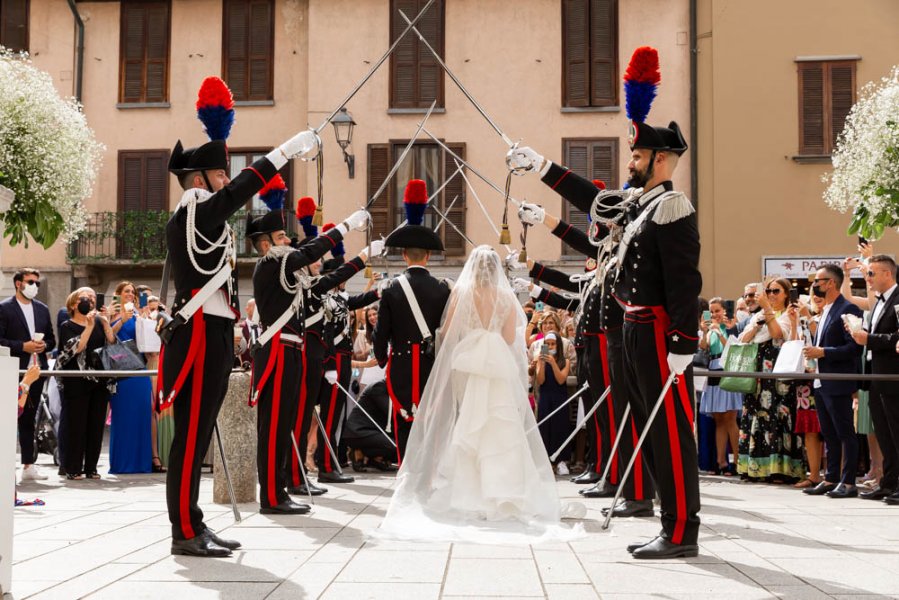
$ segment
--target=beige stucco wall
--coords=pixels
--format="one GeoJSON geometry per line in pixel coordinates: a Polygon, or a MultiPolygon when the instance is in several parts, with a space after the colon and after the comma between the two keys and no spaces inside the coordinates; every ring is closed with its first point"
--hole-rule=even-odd
{"type": "MultiPolygon", "coordinates": [[[[855,240],[844,233],[850,217],[829,210],[821,199],[825,186],[819,178],[830,169],[830,164],[799,164],[792,159],[798,152],[798,80],[795,58],[799,56],[861,55],[857,68],[858,86],[886,75],[899,56],[899,36],[895,35],[899,16],[899,4],[893,0],[846,2],[839,0],[812,0],[743,2],[739,0],[699,0],[699,8],[699,210],[703,246],[702,265],[705,295],[737,296],[744,282],[760,278],[762,255],[848,255],[855,252],[855,240]]],[[[877,249],[896,253],[896,232],[888,232],[877,249]]]]}

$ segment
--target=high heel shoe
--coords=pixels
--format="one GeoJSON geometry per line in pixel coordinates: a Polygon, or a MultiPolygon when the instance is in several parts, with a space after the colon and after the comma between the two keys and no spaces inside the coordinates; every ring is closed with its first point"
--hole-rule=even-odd
{"type": "Polygon", "coordinates": [[[154,456],[152,460],[152,473],[164,473],[168,470],[161,464],[161,460],[158,456],[154,456]]]}

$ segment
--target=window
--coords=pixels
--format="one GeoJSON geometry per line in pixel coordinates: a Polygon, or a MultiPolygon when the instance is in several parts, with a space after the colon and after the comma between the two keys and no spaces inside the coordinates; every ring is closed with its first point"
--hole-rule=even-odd
{"type": "MultiPolygon", "coordinates": [[[[393,109],[415,109],[428,108],[436,98],[438,107],[444,107],[444,71],[427,47],[410,31],[403,39],[390,57],[390,91],[389,106],[393,109]]],[[[437,0],[416,24],[416,28],[440,56],[444,57],[444,37],[445,17],[443,0],[437,0]]],[[[427,3],[427,0],[390,0],[390,13],[391,43],[396,40],[408,25],[397,11],[401,10],[411,21],[427,3]]]]}
{"type": "Polygon", "coordinates": [[[0,0],[0,45],[15,51],[29,51],[29,0],[0,0]]]}
{"type": "MultiPolygon", "coordinates": [[[[370,209],[372,215],[374,236],[387,235],[403,222],[405,217],[402,199],[406,183],[413,178],[424,180],[431,194],[445,181],[446,176],[455,172],[456,168],[453,157],[435,144],[415,144],[383,194],[370,209]]],[[[373,195],[386,177],[395,161],[408,142],[395,141],[388,144],[369,144],[368,149],[368,198],[373,195]]],[[[464,233],[466,229],[466,189],[464,180],[458,174],[444,188],[436,201],[439,209],[464,233]]],[[[466,251],[464,238],[450,224],[442,223],[439,233],[444,243],[446,256],[464,256],[466,251]]],[[[434,228],[440,219],[436,211],[426,210],[423,225],[434,228]]],[[[447,143],[454,153],[465,159],[465,145],[447,143]]]]}
{"type": "Polygon", "coordinates": [[[149,151],[118,151],[118,211],[116,222],[116,259],[138,259],[155,256],[165,256],[164,223],[168,220],[169,202],[169,174],[167,168],[170,153],[165,150],[149,151]]]}
{"type": "Polygon", "coordinates": [[[564,107],[601,107],[618,105],[618,21],[617,0],[562,0],[562,90],[564,107]]]}
{"type": "Polygon", "coordinates": [[[235,101],[273,101],[274,10],[274,0],[224,0],[223,35],[223,78],[231,88],[235,101]]]}
{"type": "MultiPolygon", "coordinates": [[[[249,200],[244,209],[229,220],[236,235],[236,246],[240,254],[244,256],[251,256],[255,254],[250,241],[245,235],[248,212],[254,218],[263,214],[269,210],[257,193],[249,200]]],[[[258,149],[229,149],[229,178],[233,180],[243,170],[257,160],[265,156],[270,150],[258,149]]],[[[285,208],[288,212],[287,227],[287,234],[292,237],[298,230],[296,219],[289,216],[295,214],[295,200],[301,196],[291,189],[292,182],[291,173],[291,162],[288,162],[279,172],[284,180],[287,188],[287,193],[285,199],[285,208]]]]}
{"type": "Polygon", "coordinates": [[[120,51],[120,103],[163,103],[168,101],[168,79],[170,16],[170,1],[121,2],[120,51]]]}
{"type": "Polygon", "coordinates": [[[837,139],[843,128],[846,117],[855,101],[855,91],[856,61],[851,60],[819,62],[797,62],[799,79],[799,155],[814,156],[828,156],[832,153],[837,139]]]}
{"type": "MultiPolygon", "coordinates": [[[[571,139],[563,140],[563,153],[565,164],[572,172],[591,180],[598,179],[603,181],[608,189],[618,189],[618,138],[599,138],[597,139],[571,139]]],[[[583,231],[587,230],[588,219],[586,213],[577,209],[567,202],[563,201],[563,219],[583,231]]],[[[564,256],[579,256],[579,254],[563,243],[562,252],[564,256]]]]}

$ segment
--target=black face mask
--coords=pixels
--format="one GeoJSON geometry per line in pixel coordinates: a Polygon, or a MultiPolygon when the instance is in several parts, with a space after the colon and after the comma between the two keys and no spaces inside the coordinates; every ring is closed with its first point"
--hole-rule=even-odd
{"type": "Polygon", "coordinates": [[[91,310],[91,302],[88,300],[81,300],[77,305],[77,311],[82,315],[86,316],[91,310]]]}
{"type": "Polygon", "coordinates": [[[822,298],[826,297],[826,291],[822,290],[819,286],[813,286],[811,290],[815,297],[822,298]]]}

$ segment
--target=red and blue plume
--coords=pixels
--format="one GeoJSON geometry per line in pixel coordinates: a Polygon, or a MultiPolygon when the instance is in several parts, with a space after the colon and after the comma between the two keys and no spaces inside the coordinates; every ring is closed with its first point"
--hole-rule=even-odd
{"type": "Polygon", "coordinates": [[[626,112],[629,119],[639,123],[645,122],[656,94],[660,78],[658,51],[650,46],[643,46],[636,49],[632,56],[624,75],[624,84],[626,100],[626,112]]]}
{"type": "Polygon", "coordinates": [[[426,184],[423,180],[413,179],[408,182],[404,192],[404,197],[403,199],[407,222],[411,225],[421,225],[423,221],[425,209],[427,208],[428,194],[426,184]]]}
{"type": "Polygon", "coordinates": [[[296,216],[303,228],[304,232],[307,237],[313,237],[318,235],[318,228],[312,224],[313,218],[316,208],[316,203],[314,199],[310,197],[303,197],[297,202],[296,216]]]}
{"type": "MultiPolygon", "coordinates": [[[[333,247],[330,252],[332,256],[336,258],[341,257],[345,255],[345,248],[343,242],[338,242],[333,247]]],[[[327,223],[322,226],[322,234],[327,232],[335,227],[335,223],[327,223]]]]}
{"type": "Polygon", "coordinates": [[[283,209],[287,190],[286,185],[281,175],[277,173],[259,192],[259,197],[267,206],[271,211],[283,209]]]}
{"type": "Polygon", "coordinates": [[[219,77],[212,76],[204,79],[200,88],[196,105],[198,117],[203,124],[207,135],[210,140],[220,140],[224,141],[228,138],[235,119],[234,102],[231,91],[219,77]]]}

